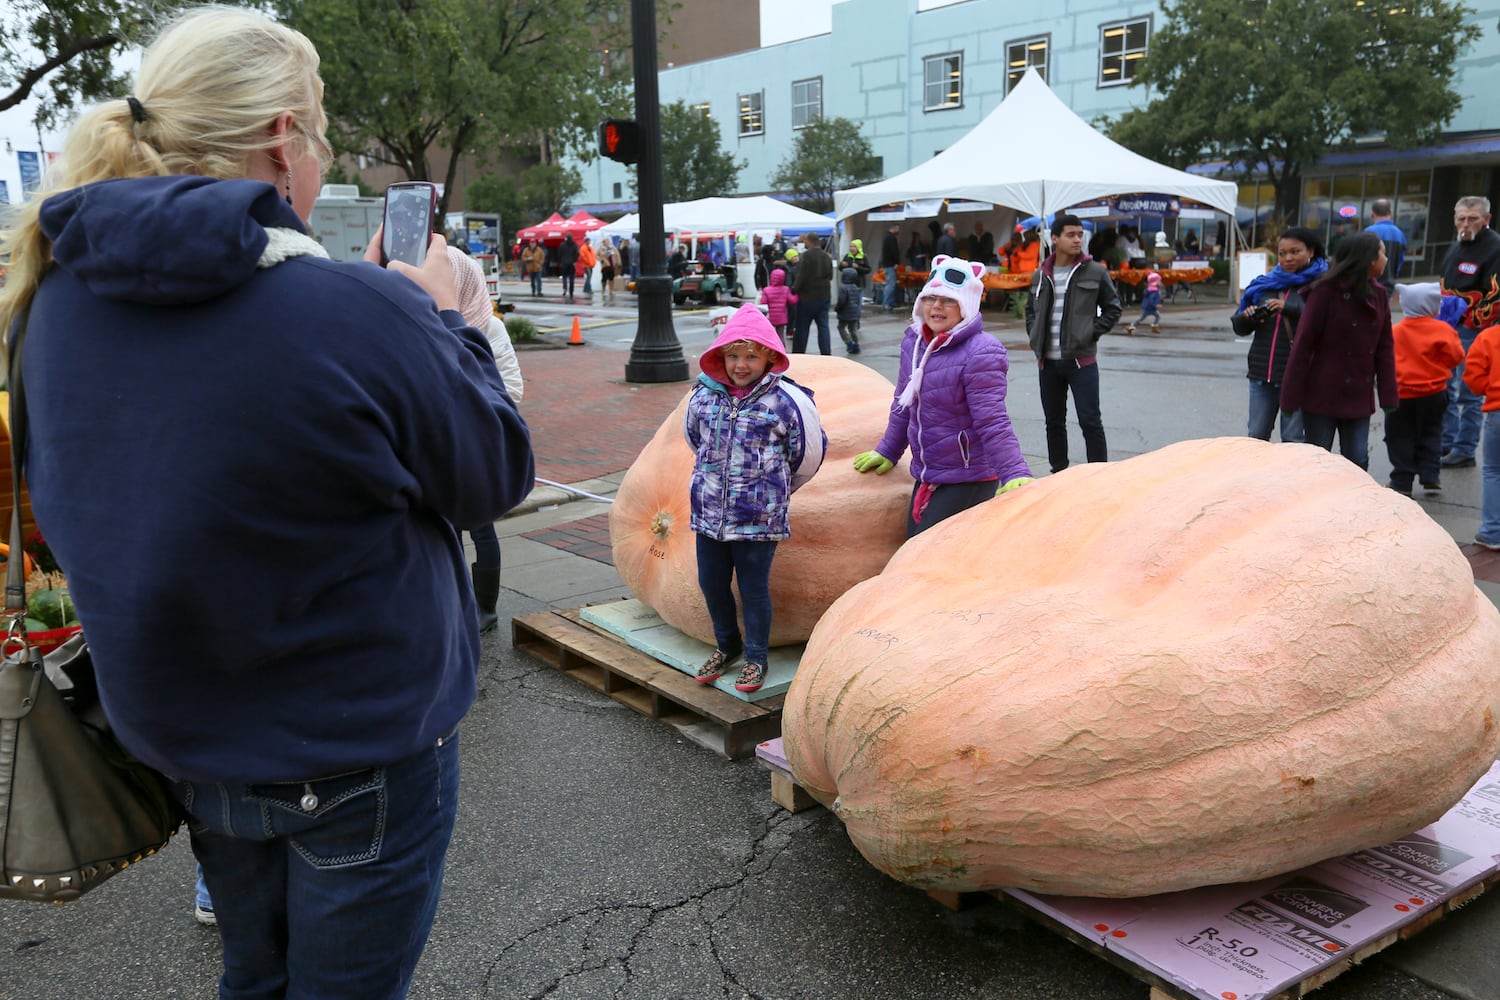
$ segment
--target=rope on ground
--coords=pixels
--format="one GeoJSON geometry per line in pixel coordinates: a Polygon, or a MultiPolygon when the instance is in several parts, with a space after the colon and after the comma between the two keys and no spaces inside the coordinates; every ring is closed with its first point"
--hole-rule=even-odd
{"type": "Polygon", "coordinates": [[[613,498],[601,496],[566,485],[537,477],[534,483],[556,488],[575,496],[603,503],[614,503],[613,498]]]}

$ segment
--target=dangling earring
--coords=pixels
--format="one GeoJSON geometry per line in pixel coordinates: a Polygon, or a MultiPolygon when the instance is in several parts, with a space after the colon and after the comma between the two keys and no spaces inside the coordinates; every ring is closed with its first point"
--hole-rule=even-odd
{"type": "Polygon", "coordinates": [[[286,172],[285,187],[285,199],[288,205],[292,205],[293,201],[291,189],[292,177],[290,170],[286,172]]]}

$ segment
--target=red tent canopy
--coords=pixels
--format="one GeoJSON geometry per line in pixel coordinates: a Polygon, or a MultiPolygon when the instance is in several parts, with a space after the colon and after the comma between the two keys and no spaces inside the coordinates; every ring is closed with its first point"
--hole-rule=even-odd
{"type": "Polygon", "coordinates": [[[606,223],[584,211],[580,210],[563,222],[562,228],[570,236],[581,235],[603,227],[606,223]]]}
{"type": "Polygon", "coordinates": [[[555,211],[549,218],[538,224],[521,230],[517,233],[519,241],[537,240],[545,245],[556,246],[569,234],[566,228],[568,221],[555,211]]]}

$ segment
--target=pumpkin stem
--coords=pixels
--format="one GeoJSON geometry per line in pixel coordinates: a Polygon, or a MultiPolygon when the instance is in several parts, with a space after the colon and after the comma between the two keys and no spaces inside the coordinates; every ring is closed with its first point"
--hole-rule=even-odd
{"type": "Polygon", "coordinates": [[[650,530],[655,537],[659,540],[663,540],[670,531],[672,524],[672,519],[669,513],[663,511],[657,513],[652,521],[650,530]]]}

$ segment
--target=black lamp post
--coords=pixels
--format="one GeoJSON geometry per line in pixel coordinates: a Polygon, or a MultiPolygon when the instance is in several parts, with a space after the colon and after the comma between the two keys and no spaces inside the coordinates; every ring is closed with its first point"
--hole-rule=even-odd
{"type": "Polygon", "coordinates": [[[688,379],[688,367],[672,323],[671,281],[665,267],[663,204],[655,0],[632,0],[633,53],[636,117],[639,124],[640,158],[637,164],[640,226],[638,250],[641,272],[636,285],[638,300],[638,329],[625,370],[625,381],[647,383],[682,381],[688,379]]]}

